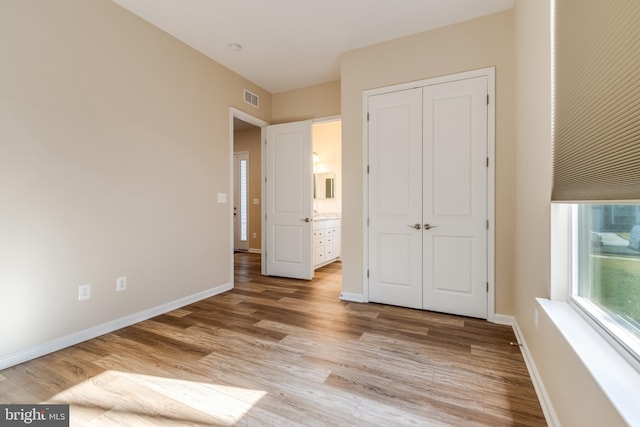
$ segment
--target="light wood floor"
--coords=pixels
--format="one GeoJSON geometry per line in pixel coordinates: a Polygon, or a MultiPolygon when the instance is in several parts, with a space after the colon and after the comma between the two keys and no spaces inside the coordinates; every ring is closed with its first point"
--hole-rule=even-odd
{"type": "Polygon", "coordinates": [[[340,262],[319,269],[312,282],[259,276],[259,254],[236,254],[236,285],[235,290],[0,372],[0,403],[67,403],[71,405],[71,425],[216,425],[441,426],[541,426],[546,425],[519,349],[508,344],[515,339],[511,328],[467,318],[373,304],[344,303],[339,300],[341,277],[340,262]]]}

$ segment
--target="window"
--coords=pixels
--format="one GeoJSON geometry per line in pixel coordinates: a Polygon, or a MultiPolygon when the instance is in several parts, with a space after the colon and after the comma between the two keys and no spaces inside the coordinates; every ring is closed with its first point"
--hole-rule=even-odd
{"type": "Polygon", "coordinates": [[[248,173],[247,166],[248,160],[244,159],[240,159],[240,178],[239,176],[240,183],[239,193],[240,201],[240,210],[239,214],[240,218],[240,241],[244,242],[248,241],[248,173]]]}
{"type": "Polygon", "coordinates": [[[636,0],[618,0],[613,7],[609,2],[576,0],[552,0],[552,100],[553,166],[552,213],[559,204],[569,208],[561,218],[552,218],[552,229],[564,238],[554,239],[553,278],[558,284],[569,277],[571,285],[570,300],[623,355],[640,370],[640,149],[640,26],[636,25],[640,17],[640,3],[636,0]]]}
{"type": "Polygon", "coordinates": [[[640,205],[634,204],[621,205],[607,204],[574,204],[571,215],[573,234],[571,249],[572,266],[571,271],[572,284],[571,301],[596,324],[627,353],[627,358],[640,364],[640,205]]]}

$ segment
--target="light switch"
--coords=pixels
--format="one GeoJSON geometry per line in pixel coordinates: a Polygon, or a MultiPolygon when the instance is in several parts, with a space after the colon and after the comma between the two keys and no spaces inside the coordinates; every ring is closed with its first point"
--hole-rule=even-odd
{"type": "Polygon", "coordinates": [[[259,205],[260,201],[258,198],[254,198],[253,200],[253,204],[255,205],[259,205]]]}
{"type": "Polygon", "coordinates": [[[227,194],[225,193],[217,193],[217,202],[220,203],[227,203],[227,194]]]}

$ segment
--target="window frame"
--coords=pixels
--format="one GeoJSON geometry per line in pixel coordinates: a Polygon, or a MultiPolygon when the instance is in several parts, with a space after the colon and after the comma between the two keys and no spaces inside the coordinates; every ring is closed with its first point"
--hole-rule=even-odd
{"type": "MultiPolygon", "coordinates": [[[[570,204],[552,204],[552,224],[556,225],[552,231],[556,231],[552,237],[552,244],[557,243],[567,251],[566,256],[554,256],[552,268],[567,273],[564,281],[566,289],[563,293],[566,297],[566,302],[593,328],[626,360],[640,373],[640,341],[613,319],[610,314],[586,298],[578,295],[580,259],[579,240],[581,231],[579,226],[580,218],[580,207],[586,203],[572,203],[570,204]],[[553,205],[568,207],[553,209],[553,205]],[[557,227],[558,223],[568,225],[565,227],[557,227]],[[563,258],[568,265],[561,265],[563,258]]],[[[552,282],[552,286],[558,286],[557,280],[552,282]]],[[[626,204],[625,203],[609,203],[598,204],[626,204]]],[[[588,276],[590,272],[582,274],[588,276]]]]}

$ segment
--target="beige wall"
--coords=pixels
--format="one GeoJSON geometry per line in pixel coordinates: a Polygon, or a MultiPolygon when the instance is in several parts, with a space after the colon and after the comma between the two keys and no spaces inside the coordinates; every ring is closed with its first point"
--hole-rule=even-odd
{"type": "Polygon", "coordinates": [[[342,56],[343,177],[343,191],[346,196],[343,201],[343,291],[360,295],[363,291],[362,283],[363,259],[363,174],[362,95],[364,90],[492,66],[496,67],[496,291],[496,312],[511,315],[514,311],[513,289],[514,275],[514,159],[513,130],[514,77],[513,12],[510,10],[496,14],[349,52],[342,56]]]}
{"type": "Polygon", "coordinates": [[[534,315],[535,297],[549,297],[550,259],[550,238],[549,207],[551,187],[551,119],[550,46],[549,1],[524,0],[516,8],[516,92],[516,218],[516,317],[526,337],[532,333],[534,315]]]}
{"type": "Polygon", "coordinates": [[[273,95],[272,112],[272,123],[282,123],[319,118],[341,115],[340,87],[340,82],[336,81],[285,92],[278,93],[273,95]]]}
{"type": "Polygon", "coordinates": [[[557,329],[543,311],[539,310],[539,331],[534,326],[534,310],[537,306],[535,297],[550,297],[550,237],[551,147],[550,18],[549,1],[531,0],[516,0],[515,6],[516,40],[516,193],[516,308],[515,315],[561,425],[566,426],[621,426],[625,424],[557,329]]]}
{"type": "Polygon", "coordinates": [[[250,250],[261,250],[261,204],[253,204],[254,199],[261,201],[261,129],[255,126],[254,128],[236,131],[234,133],[234,152],[245,151],[249,153],[249,246],[250,250]]]}
{"type": "Polygon", "coordinates": [[[269,122],[271,95],[107,0],[68,0],[44,1],[3,0],[0,4],[0,224],[0,324],[4,325],[0,342],[0,357],[118,318],[230,283],[230,204],[216,202],[216,193],[230,193],[229,105],[244,110],[243,90],[244,86],[262,96],[261,109],[248,112],[269,122]],[[92,283],[92,299],[77,302],[78,285],[92,283]],[[128,276],[128,291],[115,293],[115,277],[128,276]]]}

